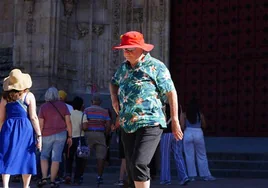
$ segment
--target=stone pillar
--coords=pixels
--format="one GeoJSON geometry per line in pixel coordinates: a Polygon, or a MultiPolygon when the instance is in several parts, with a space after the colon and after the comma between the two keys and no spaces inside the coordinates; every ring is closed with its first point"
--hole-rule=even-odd
{"type": "Polygon", "coordinates": [[[52,85],[57,85],[58,48],[59,36],[59,20],[61,0],[49,0],[43,1],[31,0],[19,1],[15,1],[14,9],[16,13],[14,18],[15,24],[14,33],[14,66],[18,67],[31,74],[33,81],[33,89],[37,95],[43,95],[45,90],[52,85]]]}

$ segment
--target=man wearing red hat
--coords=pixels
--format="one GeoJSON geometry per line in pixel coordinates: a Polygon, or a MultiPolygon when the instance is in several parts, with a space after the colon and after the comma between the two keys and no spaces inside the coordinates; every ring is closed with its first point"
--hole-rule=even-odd
{"type": "Polygon", "coordinates": [[[167,96],[170,105],[172,124],[172,131],[174,136],[177,140],[182,139],[183,135],[178,118],[178,108],[177,93],[169,72],[164,63],[155,58],[151,57],[149,53],[144,53],[150,51],[155,47],[151,44],[145,43],[142,33],[134,31],[130,31],[121,36],[121,44],[112,48],[115,49],[122,49],[126,60],[120,66],[113,77],[110,86],[110,91],[113,108],[120,118],[119,122],[123,130],[121,136],[124,147],[130,184],[133,180],[135,185],[130,186],[140,188],[150,188],[150,170],[148,166],[154,154],[161,137],[162,132],[162,128],[166,128],[166,121],[165,116],[162,110],[162,103],[160,98],[167,96]]]}

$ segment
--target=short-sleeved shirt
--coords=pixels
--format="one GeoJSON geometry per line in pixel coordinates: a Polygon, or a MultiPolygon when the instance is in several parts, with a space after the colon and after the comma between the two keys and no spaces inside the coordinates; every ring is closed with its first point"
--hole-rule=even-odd
{"type": "Polygon", "coordinates": [[[87,118],[85,114],[83,114],[83,112],[76,110],[72,110],[71,113],[70,120],[71,118],[72,128],[72,136],[73,138],[80,137],[80,130],[81,131],[81,137],[82,136],[84,136],[84,132],[82,129],[82,132],[81,129],[81,124],[87,122],[87,118]],[[82,117],[83,115],[83,119],[82,121],[82,117]]]}
{"type": "Polygon", "coordinates": [[[103,108],[100,106],[96,105],[92,105],[84,110],[85,115],[86,114],[88,121],[88,129],[91,130],[100,130],[104,131],[105,129],[105,127],[106,121],[112,120],[111,119],[109,115],[108,110],[103,108]]]}
{"type": "Polygon", "coordinates": [[[43,137],[44,136],[48,136],[59,133],[65,130],[66,130],[66,124],[64,119],[66,115],[70,115],[70,113],[65,103],[61,101],[49,101],[51,102],[47,102],[41,105],[38,116],[39,118],[44,119],[44,124],[42,132],[43,137]],[[54,108],[56,107],[58,110],[58,111],[54,108]],[[52,102],[53,104],[53,105],[51,104],[52,102]],[[60,115],[59,113],[60,111],[60,115]]]}
{"type": "Polygon", "coordinates": [[[120,124],[126,132],[130,133],[134,132],[139,128],[147,126],[157,126],[159,125],[164,128],[166,127],[166,120],[164,114],[162,110],[162,104],[161,99],[166,93],[171,91],[175,89],[173,82],[171,78],[170,73],[164,63],[152,57],[147,53],[143,59],[134,67],[133,69],[128,61],[123,62],[114,75],[111,82],[114,85],[118,86],[118,94],[120,106],[119,117],[120,115],[120,124]]]}

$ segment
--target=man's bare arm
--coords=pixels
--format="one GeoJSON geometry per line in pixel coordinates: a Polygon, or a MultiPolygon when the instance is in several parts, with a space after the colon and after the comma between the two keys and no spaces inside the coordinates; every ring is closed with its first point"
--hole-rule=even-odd
{"type": "Polygon", "coordinates": [[[113,108],[117,115],[119,112],[119,107],[118,94],[117,96],[118,90],[118,86],[111,84],[110,83],[109,89],[110,87],[110,92],[112,103],[113,108]]]}
{"type": "Polygon", "coordinates": [[[181,130],[181,127],[179,122],[178,113],[178,104],[177,93],[175,89],[167,93],[166,94],[166,95],[168,99],[170,107],[170,115],[172,122],[172,132],[176,140],[182,140],[183,136],[183,134],[181,130]]]}

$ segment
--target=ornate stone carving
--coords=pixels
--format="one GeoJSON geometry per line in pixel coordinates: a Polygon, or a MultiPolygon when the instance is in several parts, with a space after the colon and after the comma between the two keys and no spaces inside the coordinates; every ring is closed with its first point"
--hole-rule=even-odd
{"type": "Polygon", "coordinates": [[[36,32],[36,23],[35,19],[31,18],[29,18],[26,23],[26,31],[28,34],[32,34],[36,32]]]}
{"type": "Polygon", "coordinates": [[[131,30],[132,15],[132,10],[133,8],[132,3],[133,5],[132,0],[128,0],[127,2],[126,13],[126,28],[127,30],[131,30]]]}
{"type": "MultiPolygon", "coordinates": [[[[120,39],[119,29],[120,17],[120,1],[118,0],[114,0],[113,3],[113,17],[112,30],[113,34],[112,43],[114,45],[118,44],[118,43],[120,39]]],[[[112,55],[112,63],[110,65],[110,77],[114,74],[117,67],[117,65],[121,62],[118,62],[119,58],[119,51],[117,50],[113,50],[112,55]]]]}
{"type": "Polygon", "coordinates": [[[77,23],[77,27],[79,38],[83,38],[85,36],[89,33],[89,29],[87,28],[89,28],[89,24],[85,22],[79,22],[81,23],[77,23]]]}
{"type": "Polygon", "coordinates": [[[64,7],[64,15],[68,18],[72,15],[75,4],[77,4],[77,0],[62,0],[64,7]]]}
{"type": "Polygon", "coordinates": [[[94,24],[92,27],[92,32],[96,34],[98,36],[102,35],[104,31],[104,25],[102,24],[94,24]]]}
{"type": "Polygon", "coordinates": [[[113,27],[113,40],[116,40],[117,42],[119,35],[119,26],[120,20],[119,22],[120,14],[120,4],[118,0],[114,0],[113,3],[114,7],[113,8],[113,25],[112,23],[113,27]]]}
{"type": "Polygon", "coordinates": [[[63,36],[67,36],[68,32],[66,31],[68,31],[67,22],[64,20],[60,20],[60,34],[63,36]]]}
{"type": "Polygon", "coordinates": [[[164,53],[163,55],[164,49],[164,40],[165,36],[164,38],[165,28],[165,21],[164,21],[166,14],[165,16],[164,1],[162,0],[160,0],[159,7],[159,50],[161,55],[160,56],[161,59],[164,59],[164,53]]]}
{"type": "Polygon", "coordinates": [[[133,8],[133,23],[142,23],[143,21],[143,8],[133,8]]]}
{"type": "Polygon", "coordinates": [[[28,19],[26,23],[26,33],[31,34],[35,33],[36,29],[36,22],[33,18],[34,7],[35,5],[35,0],[23,0],[28,3],[26,3],[27,5],[28,19]]]}
{"type": "Polygon", "coordinates": [[[32,15],[34,11],[35,0],[25,0],[23,1],[27,2],[28,6],[27,8],[29,9],[27,11],[29,16],[33,16],[32,15]]]}

